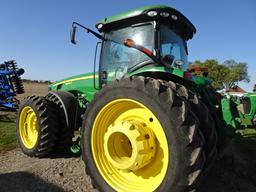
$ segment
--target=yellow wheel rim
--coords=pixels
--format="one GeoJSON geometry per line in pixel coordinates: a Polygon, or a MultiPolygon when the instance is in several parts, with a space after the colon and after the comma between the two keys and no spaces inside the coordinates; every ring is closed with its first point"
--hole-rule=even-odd
{"type": "Polygon", "coordinates": [[[21,140],[24,146],[28,149],[32,149],[36,144],[38,137],[38,124],[36,115],[34,111],[30,106],[27,106],[23,108],[20,114],[19,121],[19,131],[21,140]]]}
{"type": "Polygon", "coordinates": [[[124,191],[128,192],[137,191],[154,191],[162,183],[167,171],[169,153],[167,140],[163,129],[159,121],[150,109],[139,102],[131,99],[119,99],[112,101],[102,108],[97,115],[94,122],[91,135],[91,147],[95,163],[101,175],[110,186],[117,191],[124,191]]]}

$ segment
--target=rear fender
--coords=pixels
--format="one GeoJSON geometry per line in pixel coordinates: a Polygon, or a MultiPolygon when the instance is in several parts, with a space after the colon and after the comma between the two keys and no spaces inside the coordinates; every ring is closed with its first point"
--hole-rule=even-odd
{"type": "Polygon", "coordinates": [[[68,92],[60,91],[50,91],[49,93],[53,94],[54,95],[58,98],[61,103],[62,107],[64,111],[66,123],[67,127],[71,129],[72,130],[76,128],[76,122],[77,116],[78,104],[74,95],[68,92]]]}

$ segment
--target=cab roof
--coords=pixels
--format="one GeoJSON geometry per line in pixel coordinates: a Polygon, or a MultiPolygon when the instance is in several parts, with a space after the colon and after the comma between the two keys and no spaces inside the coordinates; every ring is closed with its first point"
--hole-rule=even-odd
{"type": "Polygon", "coordinates": [[[122,27],[129,26],[134,24],[146,22],[151,21],[156,21],[161,23],[165,23],[175,30],[183,39],[187,40],[192,39],[194,34],[196,33],[196,29],[192,23],[181,13],[177,10],[173,8],[163,5],[154,5],[152,6],[146,6],[135,9],[119,14],[113,16],[107,17],[103,19],[96,24],[96,28],[101,32],[106,32],[122,27]]]}

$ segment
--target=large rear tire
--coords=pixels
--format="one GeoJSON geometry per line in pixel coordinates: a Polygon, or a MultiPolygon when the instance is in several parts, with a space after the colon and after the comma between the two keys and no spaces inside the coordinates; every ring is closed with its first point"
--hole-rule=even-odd
{"type": "Polygon", "coordinates": [[[218,139],[217,135],[215,122],[210,112],[206,105],[198,98],[196,94],[189,90],[185,87],[181,85],[177,85],[176,87],[178,95],[185,98],[189,101],[190,106],[195,114],[198,118],[200,122],[200,124],[199,128],[203,134],[206,142],[205,141],[204,150],[206,155],[206,159],[205,168],[209,168],[213,164],[216,159],[217,155],[217,147],[218,139]]]}
{"type": "Polygon", "coordinates": [[[82,128],[82,138],[81,142],[82,152],[82,156],[86,166],[87,173],[91,176],[94,186],[103,191],[169,191],[177,192],[192,191],[198,186],[200,177],[205,164],[204,141],[204,136],[198,128],[199,122],[187,103],[184,99],[178,96],[176,92],[169,87],[162,81],[149,78],[137,77],[133,77],[123,79],[105,87],[95,95],[94,99],[89,105],[84,117],[82,128]]]}
{"type": "Polygon", "coordinates": [[[55,144],[56,138],[56,134],[58,129],[56,121],[56,112],[54,106],[43,98],[44,97],[31,96],[22,101],[19,107],[17,119],[17,123],[16,128],[17,126],[18,143],[23,153],[29,156],[34,157],[42,157],[46,156],[50,152],[51,152],[55,144]]]}
{"type": "MultiPolygon", "coordinates": [[[[64,106],[64,104],[59,97],[58,98],[56,94],[53,94],[53,92],[49,92],[45,97],[47,101],[51,103],[56,109],[57,113],[56,116],[56,121],[58,121],[59,127],[57,136],[56,140],[56,144],[54,148],[54,151],[58,153],[61,152],[70,152],[70,147],[72,146],[73,142],[72,143],[73,134],[75,127],[72,127],[73,123],[72,125],[69,125],[69,124],[72,119],[68,119],[69,121],[68,123],[65,114],[64,108],[70,106],[73,108],[76,108],[76,105],[71,105],[73,104],[73,100],[71,100],[67,105],[69,106],[64,106]]],[[[70,96],[70,93],[62,92],[58,94],[64,94],[66,97],[70,96]]]]}

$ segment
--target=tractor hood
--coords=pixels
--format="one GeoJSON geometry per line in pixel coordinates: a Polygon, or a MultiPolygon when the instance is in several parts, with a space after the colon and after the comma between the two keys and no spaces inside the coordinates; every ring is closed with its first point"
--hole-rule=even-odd
{"type": "MultiPolygon", "coordinates": [[[[82,95],[89,101],[91,101],[95,92],[97,91],[94,87],[94,73],[88,73],[86,74],[82,74],[63,79],[54,83],[49,86],[49,90],[56,91],[64,91],[69,92],[75,95],[82,95]]],[[[98,86],[98,75],[95,75],[95,81],[97,88],[98,86]]]]}

